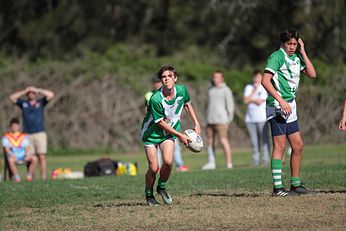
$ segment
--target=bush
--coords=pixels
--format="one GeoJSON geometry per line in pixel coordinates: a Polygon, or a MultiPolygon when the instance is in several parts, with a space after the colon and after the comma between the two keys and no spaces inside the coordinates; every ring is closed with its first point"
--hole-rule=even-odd
{"type": "MultiPolygon", "coordinates": [[[[198,116],[204,126],[204,116],[207,98],[206,93],[210,78],[215,69],[223,69],[226,82],[232,90],[236,100],[236,116],[231,128],[231,141],[233,146],[248,146],[249,142],[244,122],[244,116],[246,108],[242,101],[244,86],[251,81],[252,66],[241,69],[233,69],[228,67],[222,56],[214,52],[197,48],[193,46],[189,47],[183,52],[179,52],[171,56],[157,58],[155,49],[150,46],[144,46],[140,48],[124,44],[117,44],[102,53],[85,50],[81,51],[79,58],[63,61],[44,59],[31,62],[24,58],[17,60],[13,60],[5,56],[0,56],[1,95],[4,100],[14,91],[21,89],[28,85],[34,85],[51,89],[56,93],[56,98],[47,106],[47,129],[49,136],[50,147],[55,150],[92,149],[132,151],[140,149],[139,131],[143,115],[143,94],[150,89],[150,79],[162,64],[174,64],[180,73],[179,81],[188,85],[198,116]]],[[[314,60],[318,73],[318,80],[309,80],[302,78],[298,96],[299,114],[305,142],[310,143],[341,143],[345,137],[336,130],[336,123],[341,115],[341,104],[345,94],[345,77],[346,71],[344,67],[328,65],[318,60],[314,60]]],[[[3,133],[7,129],[8,119],[14,115],[20,116],[20,112],[6,100],[0,102],[3,113],[0,116],[0,122],[3,133]]],[[[183,126],[192,127],[189,120],[184,120],[183,126]]]]}

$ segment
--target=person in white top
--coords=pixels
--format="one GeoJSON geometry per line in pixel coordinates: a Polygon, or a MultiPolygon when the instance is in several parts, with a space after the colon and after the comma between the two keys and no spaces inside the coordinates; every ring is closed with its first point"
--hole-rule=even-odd
{"type": "Polygon", "coordinates": [[[253,151],[252,156],[252,162],[254,166],[259,166],[260,162],[260,147],[262,147],[262,160],[264,165],[269,165],[269,145],[268,126],[266,122],[266,104],[267,92],[261,84],[262,74],[259,70],[255,70],[252,75],[252,84],[247,84],[244,90],[244,103],[248,105],[245,120],[250,137],[253,151]]]}

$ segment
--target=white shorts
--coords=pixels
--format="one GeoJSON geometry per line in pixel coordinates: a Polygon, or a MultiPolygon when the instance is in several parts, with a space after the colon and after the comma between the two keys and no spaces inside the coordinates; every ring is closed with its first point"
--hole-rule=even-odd
{"type": "Polygon", "coordinates": [[[147,147],[156,147],[163,142],[167,140],[173,140],[171,141],[175,142],[175,138],[169,138],[159,143],[153,144],[155,143],[144,143],[144,146],[147,147]]]}
{"type": "Polygon", "coordinates": [[[267,121],[278,116],[280,116],[285,119],[287,123],[293,122],[297,120],[297,110],[296,101],[294,100],[290,102],[287,103],[291,106],[292,109],[291,114],[287,115],[284,115],[281,110],[281,107],[279,106],[269,107],[268,105],[266,108],[266,115],[267,121]]]}

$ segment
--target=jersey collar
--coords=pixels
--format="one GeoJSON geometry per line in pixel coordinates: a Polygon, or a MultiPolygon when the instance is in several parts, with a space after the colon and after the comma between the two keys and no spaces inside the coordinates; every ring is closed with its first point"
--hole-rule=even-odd
{"type": "Polygon", "coordinates": [[[291,60],[294,60],[295,59],[297,55],[295,53],[291,56],[288,55],[282,47],[280,47],[281,52],[283,53],[285,57],[291,60]]]}
{"type": "MultiPolygon", "coordinates": [[[[163,91],[163,87],[161,87],[160,92],[161,94],[163,99],[167,100],[165,96],[164,95],[163,91]]],[[[177,98],[176,97],[177,89],[176,91],[176,87],[174,84],[174,94],[173,99],[177,98]]]]}

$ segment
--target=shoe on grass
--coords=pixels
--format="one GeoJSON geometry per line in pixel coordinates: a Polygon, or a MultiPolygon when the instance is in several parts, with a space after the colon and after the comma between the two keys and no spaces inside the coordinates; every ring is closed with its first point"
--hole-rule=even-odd
{"type": "Polygon", "coordinates": [[[21,179],[19,175],[14,175],[13,177],[12,175],[12,180],[18,183],[21,182],[21,179]]]}
{"type": "Polygon", "coordinates": [[[233,168],[233,164],[231,163],[229,163],[225,166],[227,166],[227,169],[232,169],[233,168]]]}
{"type": "Polygon", "coordinates": [[[217,167],[216,166],[215,162],[209,162],[203,166],[202,169],[203,170],[213,170],[217,167]]]}
{"type": "Polygon", "coordinates": [[[146,201],[148,206],[159,206],[159,204],[156,200],[154,196],[146,196],[146,201]]]}
{"type": "Polygon", "coordinates": [[[157,186],[156,190],[158,194],[160,194],[165,204],[170,205],[173,203],[172,199],[169,194],[168,194],[164,188],[161,188],[157,186]]]}
{"type": "Polygon", "coordinates": [[[183,165],[177,168],[178,173],[179,172],[185,172],[189,171],[189,168],[187,166],[183,165]]]}
{"type": "Polygon", "coordinates": [[[300,196],[300,194],[292,191],[289,191],[284,188],[277,188],[279,189],[274,188],[272,194],[273,197],[279,197],[294,196],[300,196]]]}
{"type": "Polygon", "coordinates": [[[30,182],[34,179],[33,178],[32,174],[27,174],[26,179],[26,180],[30,182]]]}
{"type": "Polygon", "coordinates": [[[304,194],[305,195],[307,194],[314,195],[318,194],[318,192],[309,190],[304,187],[303,187],[302,183],[300,186],[291,186],[290,191],[293,192],[300,194],[304,194]]]}

